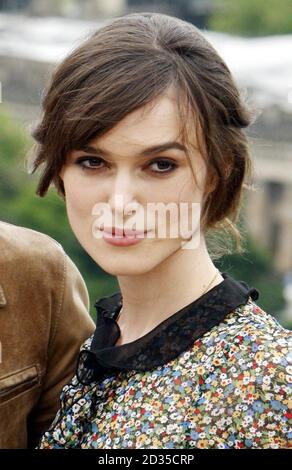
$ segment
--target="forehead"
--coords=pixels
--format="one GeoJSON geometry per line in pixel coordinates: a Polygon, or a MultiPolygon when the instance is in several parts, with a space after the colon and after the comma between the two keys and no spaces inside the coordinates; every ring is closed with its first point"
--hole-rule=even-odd
{"type": "Polygon", "coordinates": [[[90,142],[91,145],[96,145],[112,152],[116,151],[121,154],[121,149],[125,149],[128,155],[130,149],[136,152],[141,148],[166,141],[177,140],[180,128],[180,121],[176,101],[176,96],[174,92],[169,91],[151,103],[140,108],[130,113],[104,135],[95,139],[90,142]]]}

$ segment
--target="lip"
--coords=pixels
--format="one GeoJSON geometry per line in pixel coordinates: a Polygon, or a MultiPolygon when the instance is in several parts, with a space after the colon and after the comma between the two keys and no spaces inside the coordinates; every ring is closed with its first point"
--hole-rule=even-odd
{"type": "Polygon", "coordinates": [[[126,234],[124,233],[124,229],[116,227],[104,227],[103,230],[104,233],[110,234],[113,236],[122,238],[129,237],[133,237],[137,236],[144,235],[148,232],[147,231],[137,230],[132,230],[128,228],[126,230],[126,234]]]}
{"type": "Polygon", "coordinates": [[[104,227],[104,229],[100,229],[103,234],[103,239],[108,243],[112,245],[119,246],[128,246],[136,244],[142,241],[145,237],[148,231],[140,231],[136,230],[126,229],[127,234],[125,235],[123,229],[115,227],[104,227]]]}

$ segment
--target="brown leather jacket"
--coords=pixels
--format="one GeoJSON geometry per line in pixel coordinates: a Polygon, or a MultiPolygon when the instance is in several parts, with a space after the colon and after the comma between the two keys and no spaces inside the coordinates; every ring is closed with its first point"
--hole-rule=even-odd
{"type": "Polygon", "coordinates": [[[49,426],[59,407],[59,396],[63,385],[71,379],[75,372],[76,360],[81,343],[93,333],[95,326],[88,312],[89,304],[88,293],[79,271],[58,243],[50,237],[32,230],[0,222],[0,448],[19,448],[34,447],[42,434],[49,426]]]}

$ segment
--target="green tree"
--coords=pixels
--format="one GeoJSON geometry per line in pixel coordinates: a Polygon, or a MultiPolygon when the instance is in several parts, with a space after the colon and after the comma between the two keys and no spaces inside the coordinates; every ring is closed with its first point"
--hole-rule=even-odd
{"type": "Polygon", "coordinates": [[[282,283],[278,274],[273,270],[272,265],[273,262],[271,254],[268,250],[260,246],[248,235],[244,241],[245,253],[241,254],[236,253],[223,256],[216,264],[222,271],[226,271],[239,280],[243,280],[253,287],[258,288],[260,295],[256,303],[268,312],[277,317],[284,306],[283,290],[282,283]]]}
{"type": "Polygon", "coordinates": [[[292,0],[214,0],[214,11],[210,16],[208,22],[208,28],[213,30],[242,35],[247,36],[259,36],[275,34],[292,34],[292,0]]]}

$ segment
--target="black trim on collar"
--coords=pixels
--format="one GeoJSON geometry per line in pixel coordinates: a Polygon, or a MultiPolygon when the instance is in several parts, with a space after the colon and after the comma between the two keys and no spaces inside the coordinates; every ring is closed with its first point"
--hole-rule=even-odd
{"type": "Polygon", "coordinates": [[[102,298],[95,303],[97,314],[96,329],[91,343],[90,350],[81,351],[78,358],[77,377],[81,383],[88,384],[98,379],[106,373],[124,370],[146,371],[163,365],[174,359],[181,353],[186,350],[199,338],[212,328],[222,322],[227,314],[239,306],[248,302],[250,296],[252,300],[258,300],[259,292],[256,288],[251,288],[243,281],[234,280],[228,273],[221,273],[224,280],[197,299],[170,316],[145,335],[132,342],[116,346],[115,344],[120,335],[120,329],[116,321],[117,316],[122,306],[122,294],[118,292],[110,296],[102,298]]]}

